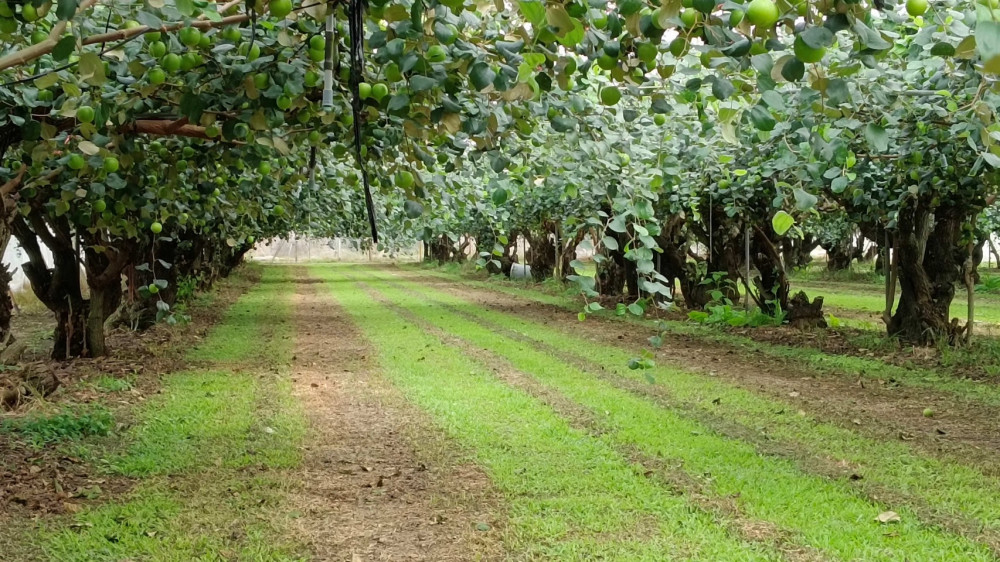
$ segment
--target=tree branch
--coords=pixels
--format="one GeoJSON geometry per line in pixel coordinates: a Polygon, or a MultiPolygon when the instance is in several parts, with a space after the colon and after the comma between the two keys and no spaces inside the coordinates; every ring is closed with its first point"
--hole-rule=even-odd
{"type": "MultiPolygon", "coordinates": [[[[8,54],[0,58],[0,71],[19,65],[23,65],[51,52],[55,47],[64,33],[69,22],[67,21],[60,21],[54,25],[46,39],[36,44],[8,54]]],[[[97,0],[83,0],[75,13],[80,14],[97,3],[97,0]]]]}

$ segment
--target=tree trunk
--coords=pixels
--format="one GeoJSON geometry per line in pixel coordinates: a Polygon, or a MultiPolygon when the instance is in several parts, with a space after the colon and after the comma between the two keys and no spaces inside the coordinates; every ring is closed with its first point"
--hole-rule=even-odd
{"type": "Polygon", "coordinates": [[[945,338],[955,340],[957,326],[949,322],[949,309],[955,293],[955,284],[962,276],[963,248],[961,241],[961,229],[966,216],[957,206],[932,208],[923,197],[899,210],[897,222],[898,279],[900,290],[900,296],[896,310],[889,321],[888,333],[910,344],[927,345],[945,338]]]}

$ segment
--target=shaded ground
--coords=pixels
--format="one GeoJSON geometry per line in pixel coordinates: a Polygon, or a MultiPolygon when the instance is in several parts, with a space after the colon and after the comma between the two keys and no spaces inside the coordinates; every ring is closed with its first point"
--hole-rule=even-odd
{"type": "MultiPolygon", "coordinates": [[[[176,326],[158,325],[142,334],[119,329],[109,334],[108,343],[114,354],[108,357],[61,362],[47,359],[51,337],[52,320],[49,313],[31,308],[14,317],[15,335],[30,342],[25,357],[54,370],[60,381],[60,387],[45,400],[28,402],[13,412],[0,413],[0,423],[22,417],[58,413],[69,404],[75,407],[99,404],[110,409],[121,427],[128,426],[130,409],[158,390],[161,375],[177,370],[184,364],[183,355],[190,343],[203,337],[227,309],[256,279],[256,269],[243,269],[240,274],[220,284],[216,291],[193,301],[190,307],[191,321],[176,326]]],[[[73,513],[97,501],[102,501],[126,491],[131,485],[128,479],[105,475],[70,444],[33,447],[14,434],[0,430],[0,525],[7,521],[34,517],[41,514],[73,513]]]]}

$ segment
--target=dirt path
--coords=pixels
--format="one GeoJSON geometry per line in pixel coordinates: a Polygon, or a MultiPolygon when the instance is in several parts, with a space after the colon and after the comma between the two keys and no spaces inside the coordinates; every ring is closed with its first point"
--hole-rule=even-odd
{"type": "Polygon", "coordinates": [[[378,375],[368,347],[322,284],[308,278],[306,271],[300,268],[295,273],[294,318],[297,333],[296,350],[292,368],[293,394],[300,402],[311,425],[301,469],[302,486],[293,501],[301,515],[296,521],[296,532],[309,546],[316,560],[361,561],[390,560],[468,560],[501,558],[497,520],[498,501],[484,473],[461,458],[430,425],[422,413],[407,405],[394,389],[378,375]],[[476,530],[479,523],[488,523],[490,532],[476,530]]]}
{"type": "MultiPolygon", "coordinates": [[[[662,347],[656,351],[657,360],[721,378],[747,390],[794,402],[803,409],[830,423],[881,439],[902,440],[932,455],[941,455],[977,465],[987,474],[1000,474],[996,459],[1000,449],[1000,412],[986,405],[974,404],[944,392],[888,385],[873,380],[833,376],[729,346],[674,333],[666,333],[662,347]],[[923,409],[930,407],[937,413],[932,420],[923,416],[923,409]]],[[[621,322],[595,317],[580,323],[574,315],[554,306],[516,298],[508,294],[468,287],[460,283],[395,268],[385,268],[390,272],[483,306],[579,335],[597,343],[639,350],[649,348],[646,331],[621,322]]]]}

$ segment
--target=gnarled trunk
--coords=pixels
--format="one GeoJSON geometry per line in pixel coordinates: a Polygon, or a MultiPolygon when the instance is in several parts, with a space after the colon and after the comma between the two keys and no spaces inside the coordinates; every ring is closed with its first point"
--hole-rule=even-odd
{"type": "Polygon", "coordinates": [[[888,333],[912,344],[925,345],[943,339],[954,340],[961,329],[949,322],[949,309],[955,294],[955,283],[961,280],[965,249],[961,241],[962,226],[970,210],[963,211],[957,206],[932,207],[927,198],[919,198],[899,210],[895,235],[900,293],[900,299],[888,325],[888,333]]]}

